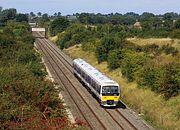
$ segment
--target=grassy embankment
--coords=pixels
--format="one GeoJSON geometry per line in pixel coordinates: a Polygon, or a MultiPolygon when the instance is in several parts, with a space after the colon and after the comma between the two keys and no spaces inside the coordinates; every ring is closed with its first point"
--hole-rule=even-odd
{"type": "Polygon", "coordinates": [[[127,38],[127,40],[135,44],[142,46],[146,45],[150,45],[155,44],[159,46],[168,45],[169,45],[176,48],[176,49],[180,50],[180,39],[163,38],[149,38],[145,39],[137,38],[127,38]]]}
{"type": "Polygon", "coordinates": [[[75,46],[70,48],[65,50],[65,51],[70,57],[74,59],[75,58],[80,57],[84,59],[102,72],[109,76],[120,84],[122,88],[121,95],[122,93],[122,100],[130,107],[134,109],[134,110],[142,115],[144,119],[151,123],[155,126],[159,128],[166,129],[170,130],[170,129],[174,130],[175,129],[180,129],[180,96],[174,97],[166,101],[161,96],[156,94],[148,89],[142,89],[138,88],[136,83],[134,82],[128,83],[126,79],[127,78],[122,77],[122,75],[120,69],[117,69],[113,71],[109,71],[107,67],[107,63],[105,62],[98,64],[97,60],[94,55],[93,53],[86,52],[82,51],[81,47],[75,46]]]}

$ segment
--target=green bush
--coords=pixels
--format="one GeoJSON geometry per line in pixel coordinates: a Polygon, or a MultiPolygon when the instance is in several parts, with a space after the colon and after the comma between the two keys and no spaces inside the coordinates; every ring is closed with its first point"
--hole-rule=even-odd
{"type": "Polygon", "coordinates": [[[55,88],[53,83],[44,79],[45,75],[47,74],[43,65],[39,63],[41,58],[35,52],[33,48],[33,39],[31,34],[27,30],[29,26],[23,26],[24,24],[12,22],[7,24],[0,36],[0,97],[0,125],[1,129],[33,129],[42,128],[46,129],[48,128],[47,124],[54,119],[60,118],[67,122],[66,116],[64,116],[65,112],[62,107],[62,103],[58,96],[59,90],[55,88]],[[21,33],[23,35],[20,37],[21,33]],[[41,122],[45,122],[45,124],[41,122]]]}
{"type": "Polygon", "coordinates": [[[107,59],[108,63],[108,68],[112,69],[116,69],[116,68],[120,67],[123,57],[122,50],[121,49],[117,49],[117,50],[110,51],[107,59]]]}
{"type": "Polygon", "coordinates": [[[100,45],[98,47],[97,45],[96,51],[96,55],[99,63],[103,61],[107,61],[107,58],[110,51],[115,49],[120,48],[120,43],[117,41],[118,40],[111,36],[107,37],[109,36],[106,37],[105,36],[102,40],[100,45]]]}
{"type": "Polygon", "coordinates": [[[139,78],[140,80],[138,82],[139,86],[143,87],[147,86],[147,87],[151,88],[151,90],[158,92],[160,92],[160,87],[159,87],[162,81],[162,77],[163,77],[165,69],[164,71],[163,67],[155,66],[154,67],[152,63],[151,65],[143,67],[143,69],[141,73],[140,74],[140,78],[139,78]]]}
{"type": "Polygon", "coordinates": [[[56,19],[50,23],[50,28],[49,29],[51,36],[54,36],[63,31],[70,25],[69,21],[66,19],[61,17],[56,19]]]}
{"type": "Polygon", "coordinates": [[[164,96],[167,99],[171,98],[170,97],[178,95],[180,92],[180,63],[171,63],[169,64],[164,67],[165,71],[165,72],[162,82],[160,86],[160,91],[164,96]]]}
{"type": "Polygon", "coordinates": [[[171,38],[175,38],[180,39],[180,29],[175,29],[177,30],[173,30],[170,34],[170,36],[171,38]]]}
{"type": "Polygon", "coordinates": [[[148,59],[149,58],[142,53],[136,53],[135,51],[127,50],[123,50],[123,58],[121,62],[121,66],[120,64],[122,72],[122,73],[126,78],[127,76],[128,81],[134,81],[136,79],[137,75],[144,65],[148,59]]]}

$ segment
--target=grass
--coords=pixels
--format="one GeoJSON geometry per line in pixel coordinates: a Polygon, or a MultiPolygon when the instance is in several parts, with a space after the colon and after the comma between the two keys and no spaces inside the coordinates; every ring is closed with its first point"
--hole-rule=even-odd
{"type": "Polygon", "coordinates": [[[57,41],[58,37],[57,35],[53,37],[49,37],[49,40],[55,43],[57,41]]]}
{"type": "Polygon", "coordinates": [[[126,78],[122,77],[122,75],[120,69],[117,69],[113,71],[109,71],[107,68],[107,63],[105,62],[98,64],[97,60],[94,55],[94,53],[82,51],[81,47],[79,46],[73,46],[73,47],[66,49],[65,52],[72,58],[82,58],[107,75],[116,81],[121,85],[121,95],[122,99],[127,105],[138,113],[142,115],[143,118],[154,125],[155,127],[160,128],[166,130],[180,130],[180,95],[176,97],[174,97],[167,101],[162,98],[161,95],[158,95],[148,89],[142,89],[138,88],[136,83],[135,82],[129,83],[127,82],[126,78]]]}
{"type": "Polygon", "coordinates": [[[166,38],[149,38],[145,39],[139,38],[127,38],[127,40],[131,42],[141,46],[155,44],[161,46],[169,44],[170,45],[173,47],[178,48],[176,49],[180,50],[180,39],[176,39],[166,38]]]}

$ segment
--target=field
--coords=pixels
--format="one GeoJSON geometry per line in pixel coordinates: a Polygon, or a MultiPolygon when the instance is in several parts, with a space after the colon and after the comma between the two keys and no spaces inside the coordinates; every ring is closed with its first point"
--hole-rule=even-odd
{"type": "Polygon", "coordinates": [[[166,45],[170,44],[169,45],[178,49],[179,51],[180,49],[180,39],[176,39],[164,38],[150,38],[146,39],[136,38],[127,38],[127,40],[131,42],[141,46],[155,44],[161,46],[166,45]]]}
{"type": "MultiPolygon", "coordinates": [[[[79,46],[75,46],[70,48],[65,50],[65,51],[68,55],[74,59],[75,58],[80,57],[84,59],[102,72],[109,76],[120,84],[122,89],[121,92],[121,98],[127,105],[138,113],[146,120],[150,123],[154,125],[155,127],[167,130],[179,130],[180,128],[180,96],[178,96],[166,101],[161,96],[156,94],[148,89],[142,89],[138,88],[136,83],[135,82],[129,83],[127,81],[122,75],[120,69],[117,69],[113,71],[109,71],[107,68],[107,64],[108,63],[104,62],[100,64],[99,65],[94,55],[94,53],[86,52],[82,51],[81,47],[79,46]]],[[[147,40],[142,40],[142,45],[147,40]]],[[[130,41],[136,42],[136,40],[132,40],[130,41]]],[[[159,40],[155,40],[156,42],[159,40]]]]}

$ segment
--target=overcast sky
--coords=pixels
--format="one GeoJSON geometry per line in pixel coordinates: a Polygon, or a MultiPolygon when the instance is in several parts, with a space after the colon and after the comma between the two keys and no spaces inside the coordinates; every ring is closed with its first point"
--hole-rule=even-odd
{"type": "Polygon", "coordinates": [[[0,5],[4,8],[16,8],[18,12],[27,13],[31,12],[32,11],[36,13],[39,12],[51,14],[53,14],[56,12],[61,12],[63,16],[64,15],[83,12],[96,13],[114,13],[118,12],[123,14],[127,12],[135,12],[140,14],[144,12],[151,12],[157,14],[163,14],[167,12],[173,12],[180,13],[180,0],[0,0],[0,5]]]}

